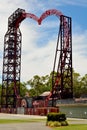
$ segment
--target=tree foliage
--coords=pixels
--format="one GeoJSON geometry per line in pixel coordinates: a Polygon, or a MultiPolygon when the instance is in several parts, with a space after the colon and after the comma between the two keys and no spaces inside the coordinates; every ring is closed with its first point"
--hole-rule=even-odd
{"type": "Polygon", "coordinates": [[[74,71],[73,76],[73,92],[75,97],[87,96],[87,74],[82,77],[81,77],[79,73],[75,73],[74,71]]]}
{"type": "MultiPolygon", "coordinates": [[[[51,71],[50,75],[42,76],[41,77],[37,75],[35,75],[32,79],[27,82],[27,84],[31,86],[31,89],[29,91],[30,95],[33,96],[37,96],[44,92],[45,91],[51,91],[52,87],[52,73],[51,71]]],[[[73,71],[73,91],[74,97],[78,98],[82,96],[87,96],[87,74],[86,74],[82,77],[81,78],[80,74],[73,71]]]]}
{"type": "Polygon", "coordinates": [[[35,75],[32,79],[27,82],[28,83],[26,84],[31,86],[31,89],[29,91],[30,96],[37,96],[46,91],[50,91],[52,87],[50,86],[52,86],[51,83],[52,85],[51,81],[52,83],[51,76],[47,75],[45,76],[41,76],[41,77],[37,75],[35,75]]]}
{"type": "MultiPolygon", "coordinates": [[[[37,96],[41,94],[46,91],[51,91],[52,87],[52,73],[51,71],[50,75],[41,76],[35,75],[33,78],[26,82],[21,83],[20,86],[20,96],[22,97],[26,96],[26,92],[27,94],[28,92],[29,96],[37,96]],[[30,87],[30,89],[27,88],[27,85],[31,86],[30,87]]],[[[82,78],[79,73],[73,72],[73,89],[74,97],[76,97],[87,96],[87,74],[85,74],[82,78]]],[[[1,88],[2,88],[0,83],[0,96],[1,94],[1,88]]]]}

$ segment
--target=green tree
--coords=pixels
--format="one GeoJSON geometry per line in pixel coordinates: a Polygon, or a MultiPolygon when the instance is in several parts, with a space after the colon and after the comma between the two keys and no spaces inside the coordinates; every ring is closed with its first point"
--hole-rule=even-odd
{"type": "Polygon", "coordinates": [[[27,95],[25,94],[30,92],[29,91],[27,87],[26,88],[26,83],[24,82],[22,83],[20,83],[20,96],[23,97],[27,95]]]}
{"type": "Polygon", "coordinates": [[[87,74],[85,74],[81,79],[81,93],[84,97],[86,95],[87,97],[87,74]]]}
{"type": "Polygon", "coordinates": [[[33,91],[37,97],[39,95],[41,90],[41,86],[43,85],[41,82],[40,77],[37,75],[36,74],[33,78],[33,79],[30,80],[26,83],[31,86],[32,90],[33,90],[34,88],[35,92],[33,91]]]}
{"type": "Polygon", "coordinates": [[[46,91],[51,91],[52,82],[51,84],[52,80],[51,75],[49,76],[50,75],[43,76],[39,77],[41,76],[35,75],[32,79],[27,82],[28,83],[26,84],[31,86],[31,89],[29,91],[30,95],[35,96],[37,96],[41,94],[46,91]]]}
{"type": "Polygon", "coordinates": [[[80,97],[81,95],[81,78],[79,73],[73,72],[73,92],[75,97],[80,97]]]}

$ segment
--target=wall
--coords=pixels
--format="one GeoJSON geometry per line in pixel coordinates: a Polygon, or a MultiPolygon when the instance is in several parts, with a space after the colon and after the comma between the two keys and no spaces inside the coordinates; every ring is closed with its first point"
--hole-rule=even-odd
{"type": "Polygon", "coordinates": [[[71,118],[80,118],[87,119],[87,104],[70,104],[72,105],[69,104],[67,105],[59,105],[59,111],[66,113],[66,117],[71,118]]]}

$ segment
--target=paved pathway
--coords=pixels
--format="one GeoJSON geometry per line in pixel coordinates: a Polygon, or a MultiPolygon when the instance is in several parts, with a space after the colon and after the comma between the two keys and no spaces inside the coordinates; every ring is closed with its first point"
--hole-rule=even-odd
{"type": "Polygon", "coordinates": [[[10,114],[0,113],[0,119],[46,119],[46,116],[42,116],[34,115],[29,115],[15,114],[10,114]]]}
{"type": "Polygon", "coordinates": [[[0,124],[0,130],[51,130],[51,128],[46,126],[45,123],[41,122],[37,123],[35,122],[33,123],[18,123],[14,124],[16,123],[12,124],[0,124]]]}

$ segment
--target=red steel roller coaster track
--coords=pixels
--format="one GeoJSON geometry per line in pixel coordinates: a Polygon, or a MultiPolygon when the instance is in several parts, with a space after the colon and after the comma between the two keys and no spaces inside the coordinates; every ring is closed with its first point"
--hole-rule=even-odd
{"type": "Polygon", "coordinates": [[[73,97],[72,82],[72,44],[71,25],[71,18],[63,15],[60,11],[53,9],[45,11],[39,18],[35,15],[30,13],[26,13],[25,10],[21,9],[18,8],[8,19],[8,30],[5,35],[4,41],[4,45],[3,64],[2,85],[1,102],[1,107],[4,108],[12,107],[13,108],[17,107],[20,103],[19,104],[20,94],[20,81],[21,63],[21,33],[19,27],[21,22],[26,18],[30,18],[36,21],[40,25],[45,18],[51,15],[55,15],[55,16],[59,17],[60,21],[60,27],[58,37],[54,62],[52,78],[52,91],[50,96],[49,94],[48,100],[51,96],[52,99],[57,98],[57,99],[62,98],[71,98],[73,97]],[[59,58],[57,61],[57,57],[59,54],[59,58]],[[60,48],[59,46],[60,43],[60,48]],[[57,71],[56,69],[57,67],[57,71]]]}

